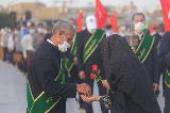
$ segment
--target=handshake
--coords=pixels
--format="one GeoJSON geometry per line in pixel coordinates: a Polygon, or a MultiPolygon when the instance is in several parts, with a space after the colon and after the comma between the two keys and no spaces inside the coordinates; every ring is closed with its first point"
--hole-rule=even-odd
{"type": "MultiPolygon", "coordinates": [[[[77,84],[76,88],[77,92],[83,95],[87,96],[91,96],[92,95],[92,91],[90,86],[89,85],[85,83],[80,83],[82,84],[77,84]]],[[[101,82],[104,88],[105,87],[108,91],[110,88],[110,86],[107,80],[101,80],[101,82]]]]}
{"type": "MultiPolygon", "coordinates": [[[[92,93],[91,87],[87,84],[85,83],[81,83],[83,84],[77,84],[77,87],[76,88],[78,93],[79,93],[82,100],[87,103],[90,103],[94,101],[99,101],[104,97],[100,96],[93,96],[92,93]]],[[[110,88],[110,86],[107,80],[101,80],[101,82],[104,88],[105,87],[108,91],[110,88]]]]}
{"type": "Polygon", "coordinates": [[[91,96],[92,92],[91,87],[89,85],[85,83],[80,83],[82,84],[77,84],[76,87],[77,92],[81,95],[90,96],[91,96]]]}
{"type": "Polygon", "coordinates": [[[92,96],[92,91],[89,85],[85,83],[81,83],[83,84],[78,84],[77,87],[77,91],[80,95],[81,98],[84,102],[89,103],[91,102],[100,100],[100,96],[92,96]]]}

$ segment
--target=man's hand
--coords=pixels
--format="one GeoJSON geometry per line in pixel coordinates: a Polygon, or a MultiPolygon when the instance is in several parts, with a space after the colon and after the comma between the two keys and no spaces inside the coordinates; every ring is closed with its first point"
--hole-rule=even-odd
{"type": "Polygon", "coordinates": [[[80,95],[81,98],[84,102],[89,103],[93,102],[94,101],[99,101],[101,97],[102,96],[92,96],[88,97],[84,95],[80,95]]]}
{"type": "Polygon", "coordinates": [[[110,88],[110,86],[107,80],[101,80],[103,87],[105,87],[108,91],[110,88]]]}
{"type": "Polygon", "coordinates": [[[91,89],[89,85],[85,83],[81,83],[83,84],[77,84],[76,88],[77,92],[86,96],[90,96],[91,94],[91,89]]]}
{"type": "Polygon", "coordinates": [[[85,72],[85,70],[84,72],[83,70],[79,72],[79,77],[81,80],[85,79],[85,75],[86,77],[85,72]]]}

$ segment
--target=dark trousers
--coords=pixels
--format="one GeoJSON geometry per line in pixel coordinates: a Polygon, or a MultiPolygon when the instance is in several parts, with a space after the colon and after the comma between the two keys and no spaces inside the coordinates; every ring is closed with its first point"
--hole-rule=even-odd
{"type": "Polygon", "coordinates": [[[164,113],[170,113],[170,96],[165,96],[165,102],[164,113]]]}
{"type": "Polygon", "coordinates": [[[9,61],[7,62],[13,63],[13,52],[15,51],[11,50],[7,50],[6,54],[5,55],[5,61],[9,61]]]}
{"type": "Polygon", "coordinates": [[[3,49],[3,61],[7,60],[6,59],[7,48],[5,46],[3,49]]]}

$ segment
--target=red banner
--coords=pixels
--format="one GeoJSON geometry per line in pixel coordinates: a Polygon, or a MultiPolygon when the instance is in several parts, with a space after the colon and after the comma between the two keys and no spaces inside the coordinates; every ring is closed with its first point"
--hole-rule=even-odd
{"type": "Polygon", "coordinates": [[[77,30],[77,32],[79,32],[83,30],[83,15],[84,17],[83,11],[80,11],[76,20],[77,30]]]}
{"type": "Polygon", "coordinates": [[[165,31],[170,31],[170,0],[160,0],[162,8],[162,12],[164,24],[165,31]]]}
{"type": "Polygon", "coordinates": [[[97,23],[98,28],[104,28],[107,17],[107,12],[103,5],[102,4],[100,0],[96,0],[96,12],[95,12],[97,23]]]}

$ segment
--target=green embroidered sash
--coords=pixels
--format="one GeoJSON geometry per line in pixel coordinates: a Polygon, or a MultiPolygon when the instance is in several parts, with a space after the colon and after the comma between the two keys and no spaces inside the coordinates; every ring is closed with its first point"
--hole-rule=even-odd
{"type": "MultiPolygon", "coordinates": [[[[65,67],[66,68],[68,72],[70,72],[74,65],[74,63],[72,61],[67,58],[65,58],[65,63],[64,61],[65,67]]],[[[77,43],[76,39],[78,38],[74,38],[74,40],[71,48],[70,53],[75,56],[77,52],[77,48],[78,50],[77,45],[77,43]]]]}
{"type": "MultiPolygon", "coordinates": [[[[28,112],[31,113],[49,113],[50,110],[53,109],[62,98],[60,97],[57,98],[59,99],[53,99],[53,97],[49,97],[45,94],[44,90],[38,97],[34,98],[29,83],[27,85],[27,94],[28,108],[28,112]]],[[[97,30],[89,39],[87,42],[87,44],[85,46],[83,58],[83,62],[85,63],[95,50],[99,44],[102,40],[104,36],[104,31],[102,30],[97,30]]],[[[55,81],[61,84],[64,84],[66,82],[65,79],[65,75],[66,69],[69,73],[74,65],[72,61],[67,58],[63,58],[65,59],[61,60],[60,69],[58,74],[56,78],[55,77],[55,81]]],[[[76,54],[77,50],[76,41],[74,41],[74,42],[71,49],[71,53],[74,55],[76,54]]]]}
{"type": "Polygon", "coordinates": [[[102,40],[103,40],[105,32],[102,30],[98,30],[94,33],[95,34],[91,36],[87,42],[84,48],[83,53],[83,64],[86,62],[96,49],[102,40]]]}
{"type": "Polygon", "coordinates": [[[167,70],[164,75],[164,82],[167,87],[170,88],[170,72],[167,70]]]}
{"type": "Polygon", "coordinates": [[[140,61],[142,62],[140,63],[144,63],[148,57],[153,47],[155,41],[155,37],[150,35],[150,34],[147,33],[147,30],[144,30],[144,35],[143,39],[140,43],[138,47],[135,52],[135,53],[140,61]]]}
{"type": "MultiPolygon", "coordinates": [[[[38,97],[34,98],[32,92],[31,88],[28,82],[27,84],[27,96],[28,104],[28,108],[27,108],[29,113],[47,113],[61,100],[61,96],[60,98],[59,96],[57,100],[52,97],[47,96],[45,92],[43,91],[38,97]]],[[[61,84],[64,84],[66,82],[65,77],[65,70],[62,64],[63,64],[64,60],[61,60],[60,66],[60,70],[56,78],[55,77],[55,81],[61,84]]]]}

